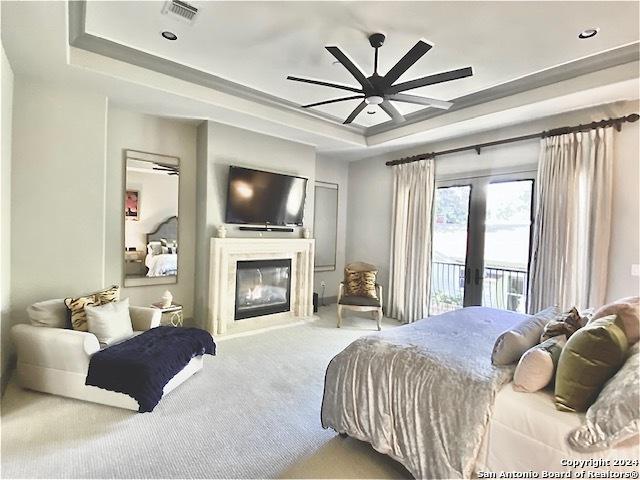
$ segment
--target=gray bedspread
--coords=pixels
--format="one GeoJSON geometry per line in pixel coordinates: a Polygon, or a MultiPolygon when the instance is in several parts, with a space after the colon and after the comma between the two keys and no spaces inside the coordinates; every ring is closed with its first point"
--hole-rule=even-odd
{"type": "Polygon", "coordinates": [[[494,342],[501,333],[524,318],[522,314],[482,307],[471,307],[433,317],[356,340],[332,360],[327,368],[321,417],[323,426],[371,443],[375,449],[399,461],[417,478],[470,478],[492,410],[495,396],[501,385],[511,380],[514,367],[496,367],[491,364],[491,353],[494,342]]]}

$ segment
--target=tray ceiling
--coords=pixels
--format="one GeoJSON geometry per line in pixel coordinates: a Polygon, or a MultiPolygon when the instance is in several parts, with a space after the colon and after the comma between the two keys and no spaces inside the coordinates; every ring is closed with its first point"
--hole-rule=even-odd
{"type": "MultiPolygon", "coordinates": [[[[475,69],[473,77],[414,90],[409,93],[447,100],[453,100],[550,68],[638,41],[639,4],[635,2],[216,2],[191,1],[199,10],[196,21],[191,25],[162,13],[164,2],[92,1],[86,3],[84,28],[87,33],[236,83],[297,104],[309,103],[343,96],[339,90],[290,82],[285,79],[288,74],[326,80],[356,86],[355,79],[324,49],[324,45],[338,45],[369,75],[373,68],[373,51],[367,40],[368,34],[380,31],[388,36],[380,52],[380,70],[383,74],[421,38],[434,44],[434,48],[398,80],[402,81],[470,65],[475,69]],[[578,32],[589,27],[600,27],[600,33],[592,39],[578,40],[578,32]],[[159,34],[167,29],[178,36],[178,41],[167,41],[159,34]]],[[[358,100],[317,107],[319,111],[343,120],[358,103],[358,100]]],[[[354,123],[368,128],[388,121],[386,114],[375,107],[375,114],[361,113],[354,123]]],[[[420,106],[394,103],[404,115],[420,110],[420,106]]]]}

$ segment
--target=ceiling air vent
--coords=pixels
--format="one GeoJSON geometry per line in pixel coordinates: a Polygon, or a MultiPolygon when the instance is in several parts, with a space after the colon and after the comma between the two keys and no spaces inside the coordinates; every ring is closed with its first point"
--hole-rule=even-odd
{"type": "Polygon", "coordinates": [[[168,0],[165,4],[162,13],[170,15],[180,19],[189,23],[193,23],[198,12],[197,8],[185,2],[178,0],[168,0]]]}

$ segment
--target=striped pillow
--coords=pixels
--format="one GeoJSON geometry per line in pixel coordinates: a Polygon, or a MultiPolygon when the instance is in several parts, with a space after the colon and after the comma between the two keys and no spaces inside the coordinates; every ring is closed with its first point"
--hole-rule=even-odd
{"type": "Polygon", "coordinates": [[[120,296],[120,286],[114,285],[107,289],[80,297],[76,298],[65,298],[65,304],[70,312],[72,328],[78,331],[88,331],[87,320],[85,309],[86,306],[100,306],[114,301],[118,301],[120,296]]]}

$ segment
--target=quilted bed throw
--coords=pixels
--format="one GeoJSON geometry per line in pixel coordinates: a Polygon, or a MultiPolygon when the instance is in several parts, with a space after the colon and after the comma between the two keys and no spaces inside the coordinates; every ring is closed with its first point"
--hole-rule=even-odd
{"type": "Polygon", "coordinates": [[[139,412],[151,412],[162,398],[164,386],[196,356],[206,354],[215,355],[215,346],[212,336],[206,331],[196,328],[178,328],[167,326],[160,326],[144,332],[121,343],[109,347],[92,355],[85,384],[129,395],[139,402],[139,412]]]}
{"type": "Polygon", "coordinates": [[[472,307],[447,313],[356,340],[330,362],[327,370],[321,418],[323,426],[371,443],[375,449],[399,461],[417,478],[470,478],[492,410],[495,396],[500,386],[512,379],[513,367],[496,367],[491,364],[491,354],[494,342],[501,333],[524,318],[521,314],[481,307],[472,307]]]}

